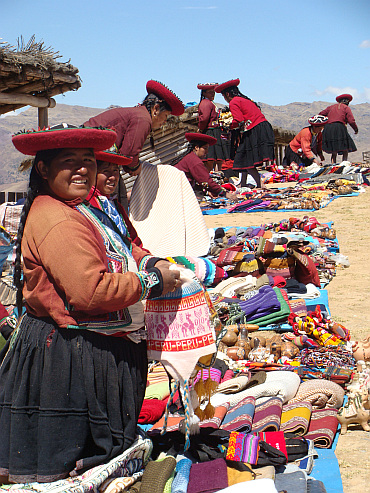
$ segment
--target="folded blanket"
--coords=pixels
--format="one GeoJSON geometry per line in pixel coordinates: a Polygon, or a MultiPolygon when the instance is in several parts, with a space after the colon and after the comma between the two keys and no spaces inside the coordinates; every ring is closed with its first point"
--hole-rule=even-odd
{"type": "Polygon", "coordinates": [[[167,399],[162,400],[156,399],[144,399],[142,407],[140,413],[139,417],[138,422],[142,424],[149,423],[155,423],[161,418],[164,413],[167,403],[167,399]]]}
{"type": "Polygon", "coordinates": [[[263,399],[263,402],[257,403],[259,401],[256,401],[255,413],[254,414],[252,426],[252,432],[255,433],[270,431],[279,431],[281,418],[282,408],[282,399],[279,397],[272,397],[267,400],[263,399]]]}
{"type": "Polygon", "coordinates": [[[317,448],[330,448],[333,442],[338,426],[337,409],[314,409],[312,412],[309,428],[304,438],[312,440],[317,448]]]}
{"type": "Polygon", "coordinates": [[[311,404],[308,402],[300,402],[289,404],[284,405],[282,409],[281,421],[280,426],[280,430],[286,433],[289,432],[295,433],[297,435],[303,435],[307,432],[309,425],[311,416],[312,408],[311,404]]]}
{"type": "Polygon", "coordinates": [[[344,395],[344,389],[336,383],[328,380],[315,379],[313,380],[309,380],[302,383],[300,385],[295,396],[289,400],[288,404],[295,403],[301,401],[309,402],[312,406],[313,409],[332,408],[339,409],[343,403],[344,395]]]}
{"type": "Polygon", "coordinates": [[[265,316],[259,318],[255,318],[247,321],[253,321],[253,325],[254,324],[261,326],[265,326],[281,321],[285,319],[290,315],[291,311],[289,304],[286,299],[287,297],[286,293],[278,288],[273,288],[277,296],[278,300],[280,304],[280,310],[277,311],[265,316]]]}
{"type": "Polygon", "coordinates": [[[146,388],[145,395],[144,399],[155,399],[162,400],[164,399],[170,395],[170,391],[168,377],[166,381],[150,385],[146,388]]]}
{"type": "Polygon", "coordinates": [[[168,480],[171,476],[176,466],[176,459],[171,456],[167,456],[158,460],[154,461],[150,461],[147,465],[144,470],[140,491],[140,493],[161,493],[164,491],[166,484],[168,480]]]}
{"type": "Polygon", "coordinates": [[[300,382],[300,378],[296,373],[288,371],[272,371],[267,373],[265,382],[232,395],[227,395],[216,392],[211,398],[211,404],[215,406],[228,402],[233,406],[242,401],[245,397],[252,396],[256,398],[277,396],[281,398],[284,404],[294,397],[296,395],[300,382]]]}
{"type": "Polygon", "coordinates": [[[221,424],[220,428],[229,431],[240,431],[245,433],[249,433],[252,428],[252,422],[255,410],[255,397],[247,397],[241,401],[237,404],[229,409],[226,414],[221,424]]]}
{"type": "Polygon", "coordinates": [[[228,380],[224,381],[218,385],[217,389],[217,393],[218,392],[225,394],[231,394],[236,393],[244,389],[247,384],[248,384],[249,380],[249,379],[248,375],[239,375],[235,377],[228,380]]]}
{"type": "Polygon", "coordinates": [[[275,486],[274,479],[264,478],[254,481],[250,481],[242,483],[235,484],[228,487],[224,489],[218,491],[218,493],[262,493],[260,492],[267,493],[279,493],[275,486]]]}

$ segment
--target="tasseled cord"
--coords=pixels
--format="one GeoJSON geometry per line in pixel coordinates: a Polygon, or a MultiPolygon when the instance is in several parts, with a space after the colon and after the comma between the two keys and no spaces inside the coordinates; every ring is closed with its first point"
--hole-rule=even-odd
{"type": "Polygon", "coordinates": [[[190,447],[190,436],[199,433],[200,429],[199,425],[200,421],[194,412],[194,407],[197,407],[198,403],[197,397],[195,392],[192,393],[189,388],[189,381],[185,380],[181,386],[181,381],[177,380],[174,386],[166,406],[163,427],[161,431],[161,436],[166,432],[170,405],[177,390],[181,392],[183,400],[185,415],[184,421],[180,422],[179,428],[185,435],[185,442],[184,451],[187,451],[190,447]]]}

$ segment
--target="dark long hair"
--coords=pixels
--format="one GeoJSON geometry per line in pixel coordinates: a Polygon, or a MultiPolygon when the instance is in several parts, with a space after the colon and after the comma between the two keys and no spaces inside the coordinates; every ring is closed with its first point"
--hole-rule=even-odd
{"type": "MultiPolygon", "coordinates": [[[[160,113],[163,111],[171,111],[171,108],[165,100],[161,99],[156,95],[153,93],[149,93],[145,98],[142,103],[142,106],[145,106],[151,116],[151,111],[153,107],[157,104],[159,105],[159,109],[160,113]]],[[[151,148],[154,149],[154,140],[152,132],[150,134],[150,138],[151,148]]]]}
{"type": "Polygon", "coordinates": [[[203,141],[193,140],[188,143],[187,147],[184,152],[183,152],[169,163],[172,166],[174,166],[182,160],[186,155],[190,154],[194,150],[196,146],[201,147],[207,144],[203,141]]]}
{"type": "Polygon", "coordinates": [[[232,86],[225,89],[221,92],[224,96],[226,93],[233,98],[234,97],[241,97],[250,101],[253,103],[260,109],[260,106],[254,101],[248,97],[241,93],[237,86],[232,86]]]}
{"type": "Polygon", "coordinates": [[[25,200],[20,219],[15,246],[16,252],[14,271],[13,280],[14,278],[14,284],[17,289],[16,298],[16,305],[18,312],[18,317],[20,318],[22,314],[23,296],[23,289],[24,281],[22,278],[21,253],[21,244],[27,217],[33,202],[38,195],[43,191],[44,185],[44,181],[38,171],[37,166],[38,162],[41,161],[48,165],[61,151],[60,149],[52,149],[38,152],[34,159],[30,174],[29,183],[25,200]]]}

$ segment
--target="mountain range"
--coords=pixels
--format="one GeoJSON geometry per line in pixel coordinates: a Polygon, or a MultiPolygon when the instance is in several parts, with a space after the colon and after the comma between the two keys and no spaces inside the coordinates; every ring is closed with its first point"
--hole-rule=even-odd
{"type": "MultiPolygon", "coordinates": [[[[8,184],[26,180],[25,173],[18,172],[18,167],[23,157],[13,146],[11,142],[11,135],[19,130],[37,128],[37,108],[30,107],[19,114],[9,114],[0,118],[0,184],[8,184]]],[[[259,103],[263,112],[267,119],[272,125],[297,132],[307,124],[307,119],[333,103],[317,101],[312,103],[296,102],[281,106],[275,106],[259,103]]],[[[348,156],[352,162],[363,162],[362,152],[370,150],[370,103],[350,105],[360,131],[356,137],[349,126],[349,132],[356,144],[358,150],[348,156]]],[[[58,103],[55,108],[49,110],[49,125],[65,122],[76,125],[80,125],[91,117],[106,109],[67,105],[58,103]]],[[[326,155],[326,162],[330,161],[330,156],[326,155]]]]}

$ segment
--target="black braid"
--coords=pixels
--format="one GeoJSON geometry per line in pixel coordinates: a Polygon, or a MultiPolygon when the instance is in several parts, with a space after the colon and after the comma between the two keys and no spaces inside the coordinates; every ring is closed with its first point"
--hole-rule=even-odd
{"type": "Polygon", "coordinates": [[[202,89],[201,91],[200,102],[204,99],[206,98],[204,94],[205,91],[202,89]]]}
{"type": "MultiPolygon", "coordinates": [[[[159,105],[159,112],[166,111],[172,111],[170,106],[162,99],[161,99],[156,95],[152,93],[149,93],[145,98],[142,103],[142,107],[144,105],[151,116],[151,111],[153,107],[157,104],[159,105]]],[[[151,148],[154,149],[154,139],[152,131],[150,134],[150,138],[151,148]]]]}
{"type": "Polygon", "coordinates": [[[186,155],[190,154],[194,150],[196,146],[201,147],[207,144],[203,141],[202,141],[193,140],[189,142],[187,147],[186,150],[169,163],[172,166],[174,166],[182,160],[186,155]]]}
{"type": "Polygon", "coordinates": [[[260,109],[260,106],[254,101],[248,97],[241,93],[237,86],[232,86],[225,89],[221,92],[223,95],[227,93],[228,93],[231,98],[236,97],[241,97],[248,100],[252,102],[260,109]]]}
{"type": "Polygon", "coordinates": [[[22,278],[21,251],[21,243],[28,214],[34,200],[41,192],[43,188],[43,180],[37,170],[36,166],[39,161],[42,161],[48,164],[61,150],[48,150],[46,151],[42,151],[37,154],[34,160],[30,174],[28,189],[21,215],[16,240],[16,254],[13,278],[15,287],[17,288],[16,299],[16,305],[18,312],[18,317],[20,318],[22,314],[23,300],[23,287],[24,281],[22,278]]]}

